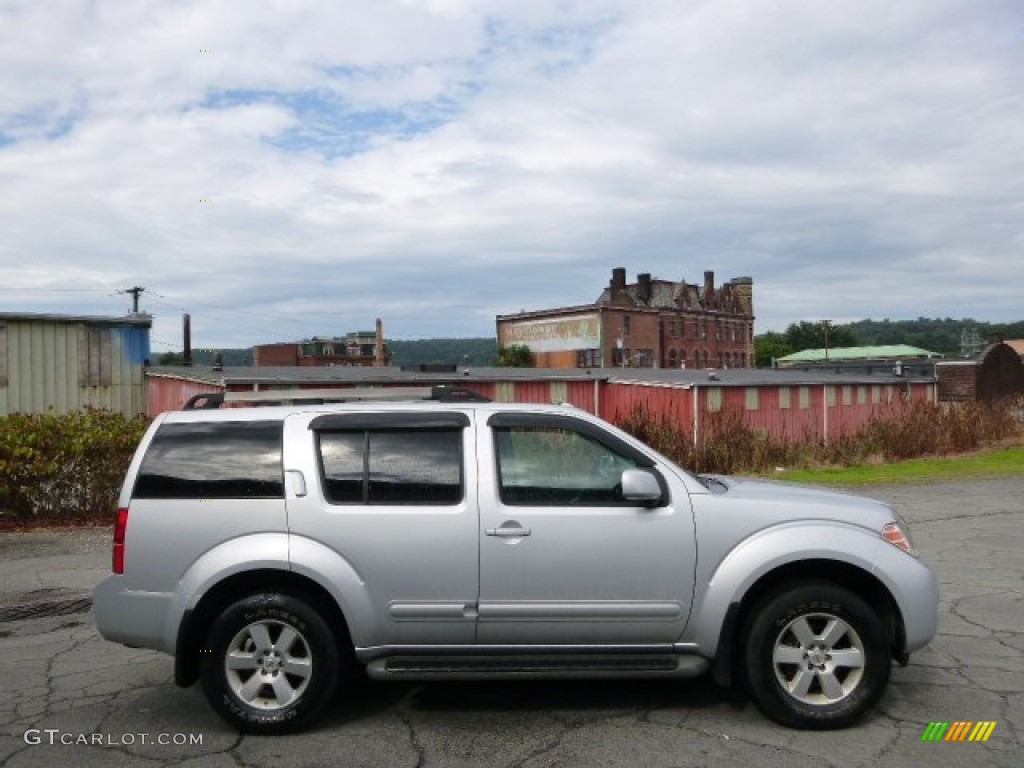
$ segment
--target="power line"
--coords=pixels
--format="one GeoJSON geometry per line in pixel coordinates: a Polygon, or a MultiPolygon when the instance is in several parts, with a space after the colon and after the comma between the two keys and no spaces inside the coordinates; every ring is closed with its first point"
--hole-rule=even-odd
{"type": "Polygon", "coordinates": [[[34,294],[59,293],[100,293],[112,296],[117,292],[109,288],[41,288],[35,287],[30,289],[11,287],[9,288],[0,288],[0,293],[13,294],[17,294],[20,296],[26,296],[34,294]]]}
{"type": "MultiPolygon", "coordinates": [[[[265,310],[250,310],[225,307],[193,299],[188,299],[190,306],[205,310],[207,313],[237,318],[244,322],[247,328],[261,331],[272,336],[280,335],[282,328],[278,325],[273,327],[262,324],[268,321],[289,325],[309,333],[309,323],[311,318],[320,317],[336,322],[338,318],[331,313],[324,312],[306,313],[298,317],[269,312],[265,310]],[[255,318],[263,323],[258,323],[246,318],[255,318]]],[[[193,310],[165,302],[155,301],[155,303],[176,309],[182,312],[189,312],[193,310]]],[[[148,290],[148,295],[171,301],[179,300],[148,290]]],[[[298,331],[298,335],[303,335],[302,331],[298,331]]]]}

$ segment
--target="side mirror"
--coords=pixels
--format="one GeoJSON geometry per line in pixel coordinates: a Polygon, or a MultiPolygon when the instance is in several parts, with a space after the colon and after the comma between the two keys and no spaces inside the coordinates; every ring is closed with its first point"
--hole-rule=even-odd
{"type": "Polygon", "coordinates": [[[626,500],[636,502],[643,506],[653,507],[661,505],[663,498],[663,493],[661,485],[653,472],[643,469],[624,469],[621,478],[622,497],[626,500]]]}

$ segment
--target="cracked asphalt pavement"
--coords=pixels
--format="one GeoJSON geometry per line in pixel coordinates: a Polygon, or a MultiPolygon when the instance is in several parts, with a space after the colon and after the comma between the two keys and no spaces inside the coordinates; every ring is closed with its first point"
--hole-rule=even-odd
{"type": "Polygon", "coordinates": [[[761,768],[780,766],[920,766],[969,761],[972,768],[1022,765],[1024,724],[1024,479],[996,480],[871,489],[868,494],[891,501],[910,522],[918,549],[940,577],[942,599],[937,638],[904,668],[896,667],[880,709],[862,725],[844,731],[820,733],[791,731],[765,720],[749,702],[718,689],[708,680],[643,682],[362,684],[344,694],[318,728],[299,735],[271,738],[239,735],[213,715],[197,686],[183,690],[172,684],[172,658],[149,651],[129,649],[103,641],[96,632],[84,598],[108,570],[110,534],[106,529],[0,534],[0,764],[4,766],[254,766],[473,766],[544,767],[757,765],[761,768]],[[926,725],[935,721],[997,721],[986,743],[921,742],[926,725]]]}

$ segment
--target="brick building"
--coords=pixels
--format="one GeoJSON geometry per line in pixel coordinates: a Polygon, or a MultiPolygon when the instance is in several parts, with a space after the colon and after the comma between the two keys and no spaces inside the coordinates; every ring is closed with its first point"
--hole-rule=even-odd
{"type": "Polygon", "coordinates": [[[253,366],[355,366],[359,367],[386,366],[390,364],[391,354],[384,342],[382,324],[378,319],[376,331],[351,332],[344,337],[319,336],[297,342],[257,345],[253,347],[253,366]]]}
{"type": "Polygon", "coordinates": [[[558,368],[645,367],[668,368],[745,368],[754,366],[753,329],[753,280],[748,277],[735,278],[715,288],[713,271],[704,272],[704,286],[651,278],[650,273],[638,274],[637,282],[627,284],[625,268],[614,268],[610,282],[594,304],[497,316],[498,345],[526,344],[533,353],[535,366],[558,368]]]}
{"type": "Polygon", "coordinates": [[[1011,345],[995,339],[977,358],[969,360],[943,361],[936,365],[938,400],[946,402],[971,402],[976,401],[991,402],[1002,398],[1024,394],[1024,361],[1011,345]]]}

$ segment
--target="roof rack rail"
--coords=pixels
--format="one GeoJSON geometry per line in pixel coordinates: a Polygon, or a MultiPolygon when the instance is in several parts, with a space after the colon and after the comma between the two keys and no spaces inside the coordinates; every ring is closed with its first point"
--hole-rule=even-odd
{"type": "Polygon", "coordinates": [[[269,405],[298,404],[318,404],[348,402],[429,400],[448,403],[459,402],[490,402],[490,399],[467,387],[456,385],[438,385],[431,387],[365,387],[318,389],[277,389],[239,392],[203,393],[192,396],[183,406],[183,410],[217,409],[227,404],[250,403],[269,405]]]}
{"type": "Polygon", "coordinates": [[[432,387],[430,399],[442,402],[491,402],[491,399],[484,396],[474,390],[464,386],[445,384],[432,387]]]}
{"type": "Polygon", "coordinates": [[[200,410],[220,408],[224,401],[225,393],[221,392],[219,393],[202,393],[191,396],[183,406],[183,410],[200,410]]]}

